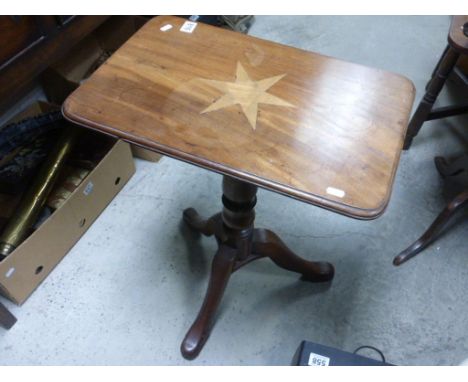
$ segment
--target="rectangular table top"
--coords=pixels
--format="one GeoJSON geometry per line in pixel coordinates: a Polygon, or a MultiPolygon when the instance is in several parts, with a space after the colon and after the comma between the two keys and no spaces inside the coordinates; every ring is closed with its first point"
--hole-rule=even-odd
{"type": "Polygon", "coordinates": [[[199,23],[191,24],[178,17],[160,16],[151,20],[133,36],[82,85],[66,101],[63,108],[64,115],[73,122],[111,134],[150,149],[352,217],[370,220],[380,215],[388,203],[414,97],[414,85],[403,76],[375,69],[199,23]]]}

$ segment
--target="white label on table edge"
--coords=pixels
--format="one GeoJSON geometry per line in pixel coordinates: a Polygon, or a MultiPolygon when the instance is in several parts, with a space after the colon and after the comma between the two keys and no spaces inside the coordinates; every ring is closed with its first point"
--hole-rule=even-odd
{"type": "Polygon", "coordinates": [[[345,191],[332,187],[327,187],[326,192],[331,195],[341,198],[343,198],[345,195],[345,191]]]}
{"type": "Polygon", "coordinates": [[[171,24],[167,24],[163,26],[159,29],[164,32],[169,30],[172,29],[173,26],[171,24]]]}
{"type": "Polygon", "coordinates": [[[192,33],[195,29],[197,27],[197,23],[195,22],[189,21],[185,21],[181,28],[180,27],[180,31],[187,33],[192,33]]]}
{"type": "Polygon", "coordinates": [[[309,366],[329,366],[329,364],[330,358],[325,356],[320,355],[315,353],[310,353],[308,363],[309,366]]]}

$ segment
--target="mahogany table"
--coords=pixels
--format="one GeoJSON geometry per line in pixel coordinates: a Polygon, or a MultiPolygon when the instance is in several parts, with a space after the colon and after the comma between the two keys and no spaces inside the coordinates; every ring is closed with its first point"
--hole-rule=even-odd
{"type": "Polygon", "coordinates": [[[279,266],[302,275],[305,280],[319,282],[332,280],[335,268],[329,263],[305,260],[297,256],[271,230],[254,228],[257,186],[358,219],[373,219],[382,214],[388,202],[405,135],[407,123],[414,97],[414,86],[409,80],[399,75],[359,65],[202,24],[191,23],[179,18],[163,16],[151,20],[131,38],[77,90],[65,101],[63,113],[72,122],[110,134],[177,159],[223,174],[222,212],[205,220],[192,208],[185,210],[183,216],[188,225],[205,235],[215,235],[219,248],[214,258],[206,296],[198,315],[182,343],[181,350],[184,357],[191,359],[198,355],[210,333],[215,313],[231,274],[253,260],[268,257],[279,266]]]}

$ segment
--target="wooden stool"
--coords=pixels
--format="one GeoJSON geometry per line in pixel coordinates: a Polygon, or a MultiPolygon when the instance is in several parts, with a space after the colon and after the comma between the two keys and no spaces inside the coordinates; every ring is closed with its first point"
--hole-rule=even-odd
{"type": "MultiPolygon", "coordinates": [[[[394,258],[393,263],[396,267],[400,265],[417,255],[419,253],[435,240],[455,214],[468,204],[468,188],[456,196],[437,217],[431,225],[417,241],[416,241],[394,258]]],[[[440,175],[444,178],[455,176],[464,171],[468,171],[468,155],[466,155],[448,164],[444,157],[435,157],[435,166],[440,175]]]]}
{"type": "Polygon", "coordinates": [[[451,25],[448,37],[448,44],[433,72],[431,78],[426,87],[426,92],[410,121],[404,145],[405,150],[409,149],[413,139],[418,133],[425,121],[433,120],[458,115],[463,114],[468,112],[468,102],[457,106],[450,106],[433,109],[434,104],[447,79],[451,73],[461,55],[468,55],[468,16],[454,16],[451,25]]]}
{"type": "Polygon", "coordinates": [[[231,274],[252,261],[266,257],[282,268],[298,273],[307,281],[321,282],[333,279],[334,267],[327,262],[302,259],[295,254],[271,230],[254,228],[257,186],[348,216],[360,219],[373,219],[381,215],[388,204],[414,96],[414,84],[400,75],[366,67],[229,31],[172,17],[157,17],[146,24],[79,88],[65,102],[63,112],[68,119],[83,126],[108,133],[144,147],[223,175],[222,212],[205,220],[192,208],[184,210],[183,219],[189,226],[205,235],[214,236],[218,244],[204,301],[181,346],[182,355],[190,360],[198,355],[210,334],[216,311],[231,274]]]}

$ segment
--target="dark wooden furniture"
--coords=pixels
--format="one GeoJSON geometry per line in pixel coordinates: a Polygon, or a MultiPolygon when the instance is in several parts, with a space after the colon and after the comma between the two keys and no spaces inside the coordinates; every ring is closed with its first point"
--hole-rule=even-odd
{"type": "MultiPolygon", "coordinates": [[[[426,87],[426,93],[411,119],[405,141],[404,148],[409,149],[413,139],[417,134],[425,121],[463,114],[468,112],[468,103],[455,106],[441,107],[434,110],[433,106],[448,77],[455,70],[467,85],[466,71],[468,55],[468,16],[453,16],[448,36],[448,44],[433,72],[432,76],[426,87]]],[[[455,197],[438,216],[421,237],[394,258],[393,264],[399,266],[419,253],[435,240],[456,212],[463,208],[468,203],[468,189],[455,197]]],[[[443,157],[435,157],[435,165],[441,176],[445,178],[456,174],[468,168],[467,156],[448,164],[443,157]]]]}
{"type": "MultiPolygon", "coordinates": [[[[468,189],[461,192],[452,200],[448,204],[444,209],[437,217],[431,225],[423,234],[421,237],[395,257],[393,261],[394,265],[398,266],[404,263],[418,254],[432,243],[440,234],[455,214],[468,204],[468,189]]],[[[456,176],[462,172],[468,172],[468,155],[466,155],[450,163],[449,163],[442,157],[435,157],[435,161],[436,169],[443,178],[447,178],[452,176],[456,176]]]]}
{"type": "Polygon", "coordinates": [[[50,65],[65,55],[73,46],[106,20],[109,16],[0,16],[0,31],[2,38],[2,44],[0,50],[0,112],[4,111],[15,103],[28,89],[39,74],[50,65]]]}
{"type": "Polygon", "coordinates": [[[173,17],[158,17],[150,21],[129,40],[79,88],[66,101],[62,110],[68,119],[83,126],[104,132],[183,161],[223,174],[223,211],[205,220],[193,209],[185,209],[183,218],[190,227],[206,235],[215,235],[219,248],[214,258],[207,293],[199,314],[182,343],[181,352],[187,359],[197,356],[209,335],[215,313],[231,274],[253,260],[268,256],[279,266],[302,275],[306,281],[330,281],[335,273],[330,263],[304,260],[294,254],[271,230],[253,228],[257,186],[358,219],[373,219],[382,214],[388,202],[404,139],[406,127],[414,96],[413,83],[401,76],[201,24],[189,33],[183,31],[185,20],[173,17]]]}
{"type": "MultiPolygon", "coordinates": [[[[454,69],[461,55],[468,55],[468,16],[453,16],[448,36],[448,44],[433,72],[432,76],[426,87],[426,92],[418,107],[413,115],[409,124],[404,146],[405,150],[409,149],[415,136],[417,135],[425,121],[438,119],[463,114],[468,112],[468,102],[455,106],[442,107],[434,109],[433,106],[448,77],[454,69]]],[[[460,70],[459,74],[464,75],[460,70]]]]}
{"type": "MultiPolygon", "coordinates": [[[[72,47],[105,21],[110,16],[0,16],[0,33],[1,37],[0,58],[0,114],[16,103],[34,84],[40,74],[49,66],[64,56],[72,47]]],[[[0,324],[9,329],[16,322],[16,318],[10,313],[4,305],[0,303],[0,324]]]]}

